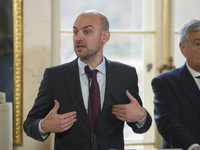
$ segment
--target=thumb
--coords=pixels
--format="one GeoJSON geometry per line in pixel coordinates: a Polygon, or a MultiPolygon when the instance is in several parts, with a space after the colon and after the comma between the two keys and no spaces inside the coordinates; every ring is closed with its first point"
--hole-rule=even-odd
{"type": "Polygon", "coordinates": [[[129,92],[127,89],[126,94],[129,99],[131,104],[132,103],[136,101],[136,100],[129,92]]]}
{"type": "Polygon", "coordinates": [[[57,112],[59,108],[59,103],[56,99],[54,102],[55,102],[55,105],[53,109],[52,110],[53,113],[57,113],[57,112]]]}

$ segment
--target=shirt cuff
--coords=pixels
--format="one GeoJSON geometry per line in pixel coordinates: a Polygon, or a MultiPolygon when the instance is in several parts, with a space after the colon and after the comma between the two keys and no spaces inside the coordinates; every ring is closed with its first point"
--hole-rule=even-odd
{"type": "Polygon", "coordinates": [[[195,147],[199,146],[199,144],[195,144],[197,143],[193,144],[186,150],[191,150],[195,147]]]}
{"type": "Polygon", "coordinates": [[[138,128],[142,128],[144,125],[146,121],[147,117],[147,112],[146,112],[145,116],[141,121],[140,119],[137,123],[136,121],[136,125],[138,128]]]}
{"type": "Polygon", "coordinates": [[[40,134],[43,139],[46,139],[48,136],[48,132],[44,132],[41,127],[41,121],[44,119],[41,119],[39,123],[39,128],[38,126],[39,132],[40,134]]]}

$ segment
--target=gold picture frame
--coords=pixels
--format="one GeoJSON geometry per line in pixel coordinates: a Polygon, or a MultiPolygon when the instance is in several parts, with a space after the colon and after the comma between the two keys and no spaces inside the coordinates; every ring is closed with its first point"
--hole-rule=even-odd
{"type": "Polygon", "coordinates": [[[13,43],[14,41],[13,49],[13,53],[14,59],[13,63],[14,73],[14,88],[13,107],[13,145],[16,146],[21,146],[22,144],[22,51],[23,45],[22,47],[23,39],[23,14],[22,16],[23,8],[22,6],[23,0],[13,0],[13,43]]]}

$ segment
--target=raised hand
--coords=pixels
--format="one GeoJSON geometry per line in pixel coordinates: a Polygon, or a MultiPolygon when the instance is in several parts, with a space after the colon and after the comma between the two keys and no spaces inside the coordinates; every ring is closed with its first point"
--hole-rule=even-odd
{"type": "Polygon", "coordinates": [[[146,111],[145,109],[141,107],[137,100],[130,94],[128,90],[126,92],[127,97],[129,98],[130,102],[129,104],[121,104],[113,105],[112,112],[119,120],[129,122],[137,122],[141,120],[145,117],[146,111]]]}
{"type": "Polygon", "coordinates": [[[49,113],[41,122],[41,127],[44,132],[59,133],[67,130],[70,129],[77,120],[76,117],[76,113],[75,111],[63,114],[58,114],[57,112],[59,108],[59,103],[56,99],[55,101],[55,105],[54,107],[49,113]]]}

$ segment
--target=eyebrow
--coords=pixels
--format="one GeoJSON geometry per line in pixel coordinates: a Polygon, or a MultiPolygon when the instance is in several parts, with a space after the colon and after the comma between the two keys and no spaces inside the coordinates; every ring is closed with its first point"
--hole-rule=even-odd
{"type": "MultiPolygon", "coordinates": [[[[85,29],[90,27],[94,29],[95,28],[91,25],[86,25],[88,26],[82,27],[85,29]]],[[[77,29],[77,27],[73,26],[74,29],[77,29]]]]}
{"type": "Polygon", "coordinates": [[[192,41],[195,41],[200,40],[200,38],[197,38],[192,41]]]}
{"type": "Polygon", "coordinates": [[[196,42],[200,40],[200,38],[196,38],[192,40],[192,42],[196,42]]]}

